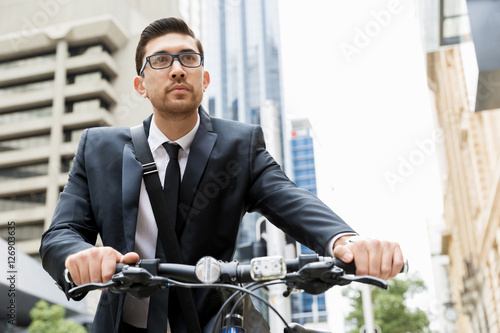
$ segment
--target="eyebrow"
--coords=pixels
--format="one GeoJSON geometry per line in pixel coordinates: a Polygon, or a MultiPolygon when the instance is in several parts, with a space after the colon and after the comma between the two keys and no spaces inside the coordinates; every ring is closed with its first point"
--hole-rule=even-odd
{"type": "MultiPolygon", "coordinates": [[[[187,49],[183,49],[178,53],[191,52],[198,53],[197,51],[191,48],[185,48],[187,49]]],[[[162,53],[173,54],[173,53],[168,52],[164,50],[160,50],[158,51],[153,53],[152,55],[154,55],[162,53]]]]}

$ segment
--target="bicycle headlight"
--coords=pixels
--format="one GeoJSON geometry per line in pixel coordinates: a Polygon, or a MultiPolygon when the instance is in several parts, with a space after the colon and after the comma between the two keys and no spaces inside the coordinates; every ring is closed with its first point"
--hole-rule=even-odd
{"type": "Polygon", "coordinates": [[[201,282],[207,284],[216,282],[219,278],[221,273],[221,269],[220,264],[217,260],[209,256],[205,256],[198,261],[195,267],[196,276],[201,282]]]}

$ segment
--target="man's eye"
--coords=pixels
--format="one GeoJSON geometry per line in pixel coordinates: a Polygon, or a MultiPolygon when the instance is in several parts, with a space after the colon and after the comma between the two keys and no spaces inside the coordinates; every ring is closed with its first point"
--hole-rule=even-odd
{"type": "Polygon", "coordinates": [[[170,61],[170,57],[161,55],[157,56],[156,55],[153,59],[153,63],[155,64],[159,64],[168,63],[170,61]]]}

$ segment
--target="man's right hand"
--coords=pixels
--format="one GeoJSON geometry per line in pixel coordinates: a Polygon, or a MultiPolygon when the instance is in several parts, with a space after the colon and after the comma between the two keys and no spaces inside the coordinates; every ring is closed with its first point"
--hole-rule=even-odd
{"type": "Polygon", "coordinates": [[[65,265],[69,272],[75,284],[80,285],[90,283],[103,283],[109,281],[115,272],[117,262],[118,263],[133,264],[139,261],[139,255],[134,252],[130,252],[124,255],[110,247],[93,247],[76,253],[71,255],[66,258],[65,265]]]}

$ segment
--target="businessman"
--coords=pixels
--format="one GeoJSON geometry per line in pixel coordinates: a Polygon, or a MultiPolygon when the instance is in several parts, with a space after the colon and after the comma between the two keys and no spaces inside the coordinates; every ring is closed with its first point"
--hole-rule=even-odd
{"type": "MultiPolygon", "coordinates": [[[[184,263],[193,264],[202,257],[208,255],[221,260],[232,260],[240,221],[246,212],[259,212],[289,235],[322,255],[333,255],[347,262],[356,261],[358,274],[367,274],[386,279],[394,277],[404,264],[398,243],[355,237],[357,233],[316,197],[290,181],[265,148],[262,130],[259,126],[210,117],[201,106],[203,95],[210,82],[210,75],[204,68],[203,46],[185,22],[175,17],[155,21],[143,30],[136,51],[136,76],[133,83],[136,91],[151,102],[153,114],[143,122],[143,130],[158,170],[159,179],[166,190],[172,185],[164,180],[168,162],[178,163],[181,181],[178,193],[178,238],[184,263]],[[174,144],[179,151],[171,156],[167,150],[174,144]]],[[[40,252],[44,267],[66,292],[71,286],[63,277],[64,268],[68,269],[76,285],[109,281],[117,263],[135,263],[141,258],[155,258],[158,254],[158,229],[142,176],[143,171],[132,142],[130,128],[93,128],[83,132],[66,187],[62,191],[50,228],[43,234],[40,252]],[[98,235],[102,239],[103,247],[95,247],[98,235]]],[[[164,332],[170,328],[174,333],[187,331],[186,323],[173,319],[174,305],[160,315],[154,298],[140,300],[124,295],[103,291],[93,326],[94,332],[164,332]]],[[[220,307],[221,299],[215,291],[195,291],[193,297],[200,326],[205,327],[220,307]]]]}

